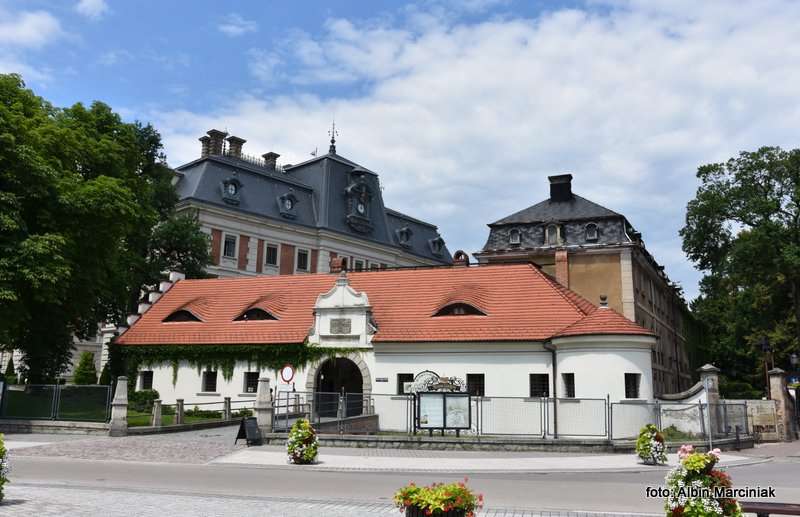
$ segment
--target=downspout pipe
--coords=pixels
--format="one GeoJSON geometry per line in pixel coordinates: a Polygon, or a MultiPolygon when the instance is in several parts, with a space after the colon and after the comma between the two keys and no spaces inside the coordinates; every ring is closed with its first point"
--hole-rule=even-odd
{"type": "Polygon", "coordinates": [[[543,345],[545,350],[551,351],[552,388],[552,397],[554,402],[553,409],[553,435],[554,439],[558,439],[558,419],[557,415],[558,411],[557,400],[558,400],[557,387],[557,372],[556,353],[556,349],[550,340],[546,340],[543,345]]]}

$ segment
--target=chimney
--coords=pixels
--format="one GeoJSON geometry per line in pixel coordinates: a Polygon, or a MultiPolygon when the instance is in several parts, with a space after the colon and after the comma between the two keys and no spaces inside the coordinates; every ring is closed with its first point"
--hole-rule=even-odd
{"type": "Polygon", "coordinates": [[[262,155],[265,163],[264,164],[267,169],[274,171],[276,170],[276,165],[277,159],[280,155],[274,152],[269,152],[262,155]]]}
{"type": "Polygon", "coordinates": [[[569,288],[569,265],[568,252],[565,250],[557,250],[555,253],[555,276],[557,282],[565,287],[569,288]]]}
{"type": "Polygon", "coordinates": [[[201,143],[201,158],[204,158],[208,156],[210,151],[210,137],[206,135],[198,139],[201,143]]]}
{"type": "Polygon", "coordinates": [[[562,175],[549,176],[548,178],[550,182],[550,200],[558,202],[565,201],[570,201],[573,197],[571,189],[572,174],[564,174],[562,175]]]}
{"type": "Polygon", "coordinates": [[[228,133],[214,129],[210,129],[207,133],[209,137],[209,155],[223,155],[224,140],[228,133]]]}
{"type": "Polygon", "coordinates": [[[246,140],[235,136],[230,136],[226,138],[228,145],[228,155],[237,158],[241,158],[242,154],[242,148],[246,140]]]}

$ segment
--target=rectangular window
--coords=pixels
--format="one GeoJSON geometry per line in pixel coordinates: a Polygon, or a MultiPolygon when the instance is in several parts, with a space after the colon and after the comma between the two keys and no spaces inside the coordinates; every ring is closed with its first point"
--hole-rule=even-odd
{"type": "Polygon", "coordinates": [[[237,238],[233,235],[226,235],[224,241],[223,256],[227,258],[236,258],[236,244],[237,238]]]}
{"type": "Polygon", "coordinates": [[[271,244],[267,244],[266,249],[266,253],[265,264],[268,266],[278,267],[278,246],[271,244]]]}
{"type": "Polygon", "coordinates": [[[355,259],[354,262],[354,267],[355,271],[360,271],[364,270],[364,261],[359,259],[355,259]]]}
{"type": "Polygon", "coordinates": [[[153,382],[153,371],[141,371],[140,374],[140,390],[152,390],[153,382]]]}
{"type": "Polygon", "coordinates": [[[297,256],[297,268],[296,266],[297,271],[309,271],[309,251],[302,249],[298,249],[297,256]]]}
{"type": "Polygon", "coordinates": [[[202,375],[202,392],[217,392],[217,371],[204,371],[202,375]]]}
{"type": "Polygon", "coordinates": [[[380,265],[380,269],[387,269],[388,267],[388,265],[384,263],[381,263],[380,265]]]}
{"type": "Polygon", "coordinates": [[[473,396],[485,396],[485,381],[484,374],[467,374],[466,378],[467,382],[467,391],[473,396]]]}
{"type": "Polygon", "coordinates": [[[549,397],[549,374],[530,374],[529,379],[530,397],[549,397]]]}
{"type": "Polygon", "coordinates": [[[397,395],[401,395],[406,393],[404,387],[406,382],[413,382],[414,375],[410,373],[398,373],[397,376],[397,395]]]}
{"type": "Polygon", "coordinates": [[[639,398],[639,394],[640,380],[641,375],[636,373],[625,373],[625,397],[629,399],[635,399],[639,398]]]}
{"type": "Polygon", "coordinates": [[[563,395],[566,398],[575,398],[575,378],[574,373],[562,373],[562,379],[565,387],[565,391],[563,395]]]}
{"type": "Polygon", "coordinates": [[[243,393],[256,393],[258,386],[259,372],[244,372],[244,386],[243,393]]]}

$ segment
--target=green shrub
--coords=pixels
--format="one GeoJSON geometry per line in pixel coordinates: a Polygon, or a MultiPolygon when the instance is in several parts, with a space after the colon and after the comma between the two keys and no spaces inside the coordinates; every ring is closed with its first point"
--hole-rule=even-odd
{"type": "Polygon", "coordinates": [[[682,431],[676,428],[674,424],[660,431],[664,437],[667,442],[685,442],[697,438],[696,435],[682,431]]]}
{"type": "Polygon", "coordinates": [[[636,444],[636,454],[647,464],[662,464],[666,462],[665,445],[665,441],[664,436],[660,433],[655,425],[651,424],[646,424],[640,431],[636,444]]]}
{"type": "Polygon", "coordinates": [[[222,411],[218,410],[201,410],[197,405],[191,409],[185,410],[184,414],[191,417],[213,419],[222,419],[222,411]]]}
{"type": "Polygon", "coordinates": [[[315,462],[318,454],[318,440],[315,431],[308,420],[304,419],[298,419],[293,425],[289,433],[287,441],[287,450],[289,461],[295,464],[311,464],[315,462]]]}
{"type": "Polygon", "coordinates": [[[152,411],[153,401],[161,398],[157,390],[138,390],[140,391],[135,391],[129,394],[128,399],[130,408],[136,411],[143,412],[147,412],[152,411]]]}
{"type": "Polygon", "coordinates": [[[73,383],[77,385],[82,385],[97,384],[97,373],[94,361],[94,355],[90,352],[83,352],[80,357],[79,362],[75,370],[73,378],[73,383]]]}

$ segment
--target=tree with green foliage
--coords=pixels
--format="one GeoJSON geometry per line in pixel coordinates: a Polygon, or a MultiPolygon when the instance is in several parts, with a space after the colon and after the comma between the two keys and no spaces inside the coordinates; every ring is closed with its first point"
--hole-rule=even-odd
{"type": "Polygon", "coordinates": [[[773,366],[758,346],[763,337],[770,339],[775,366],[787,367],[790,353],[797,350],[800,339],[800,149],[786,151],[776,147],[764,147],[754,152],[744,152],[726,162],[700,166],[697,175],[701,182],[695,197],[688,205],[685,225],[681,232],[684,251],[704,274],[700,284],[700,295],[692,304],[693,313],[708,327],[708,338],[702,351],[705,360],[712,361],[734,382],[727,382],[739,391],[748,391],[748,385],[765,387],[764,361],[773,366]]]}
{"type": "Polygon", "coordinates": [[[94,355],[90,352],[82,352],[80,356],[78,364],[74,372],[73,383],[77,385],[82,385],[97,384],[97,373],[94,360],[94,355]]]}
{"type": "Polygon", "coordinates": [[[98,380],[97,384],[107,386],[111,384],[110,365],[108,361],[107,361],[102,368],[100,376],[98,380]]]}
{"type": "Polygon", "coordinates": [[[0,341],[5,349],[22,351],[27,378],[31,383],[52,380],[62,373],[70,359],[74,336],[85,338],[95,335],[99,321],[121,322],[136,305],[140,286],[157,284],[163,268],[186,269],[192,274],[201,274],[201,265],[208,264],[208,249],[197,244],[205,237],[193,219],[172,219],[177,196],[172,184],[173,172],[166,164],[159,133],[150,125],[125,122],[105,104],[96,101],[88,108],[79,103],[67,108],[56,108],[26,88],[20,76],[0,74],[0,341]]]}

